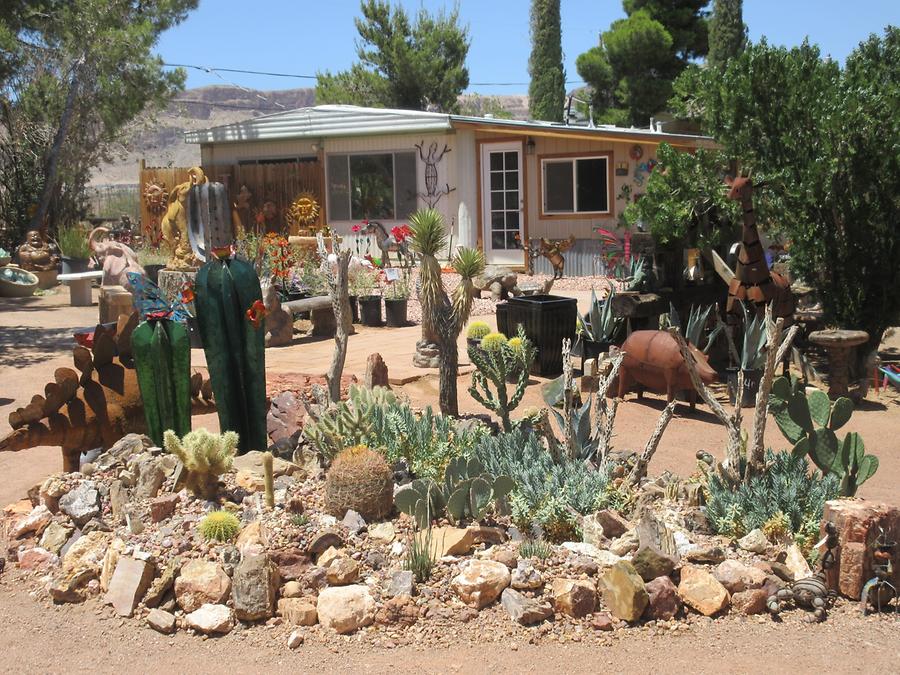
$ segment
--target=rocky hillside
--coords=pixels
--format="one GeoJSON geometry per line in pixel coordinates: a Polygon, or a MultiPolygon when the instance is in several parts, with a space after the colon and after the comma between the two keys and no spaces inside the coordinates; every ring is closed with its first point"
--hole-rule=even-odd
{"type": "MultiPolygon", "coordinates": [[[[270,91],[245,90],[230,86],[211,86],[183,91],[162,113],[140,119],[131,138],[115,155],[113,161],[100,167],[92,179],[93,185],[133,184],[138,182],[138,163],[143,157],[149,166],[190,166],[200,162],[199,146],[185,143],[181,134],[185,131],[227,124],[283,110],[314,105],[314,88],[305,88],[270,91]]],[[[504,109],[518,119],[527,116],[527,97],[520,95],[494,97],[463,97],[462,103],[467,114],[478,114],[504,109]]]]}

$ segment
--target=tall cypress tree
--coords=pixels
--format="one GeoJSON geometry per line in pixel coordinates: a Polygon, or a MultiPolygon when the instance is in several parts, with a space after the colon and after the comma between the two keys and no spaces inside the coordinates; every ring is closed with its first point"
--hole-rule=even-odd
{"type": "Polygon", "coordinates": [[[565,100],[565,76],[561,40],[561,27],[560,0],[532,0],[531,15],[531,29],[532,49],[529,61],[529,74],[531,78],[529,89],[529,114],[532,119],[559,122],[563,121],[563,111],[565,100]]]}
{"type": "Polygon", "coordinates": [[[746,29],[742,19],[742,0],[715,0],[709,30],[709,50],[706,62],[711,66],[720,69],[724,69],[730,59],[740,54],[746,45],[746,29]]]}

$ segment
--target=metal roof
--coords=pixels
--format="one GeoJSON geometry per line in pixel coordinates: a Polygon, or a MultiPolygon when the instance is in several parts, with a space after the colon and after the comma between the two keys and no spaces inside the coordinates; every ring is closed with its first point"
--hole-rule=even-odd
{"type": "Polygon", "coordinates": [[[639,140],[643,142],[669,142],[680,145],[709,145],[713,143],[711,138],[697,135],[668,133],[649,129],[624,128],[607,125],[592,127],[540,121],[503,119],[418,111],[363,107],[348,105],[321,105],[262,116],[241,122],[184,133],[186,143],[226,143],[230,142],[359,136],[431,132],[436,133],[449,131],[455,126],[470,126],[489,127],[499,132],[511,132],[545,135],[568,135],[604,139],[639,140]]]}

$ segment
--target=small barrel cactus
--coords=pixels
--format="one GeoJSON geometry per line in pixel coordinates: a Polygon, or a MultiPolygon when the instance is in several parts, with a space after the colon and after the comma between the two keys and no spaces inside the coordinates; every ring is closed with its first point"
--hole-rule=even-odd
{"type": "Polygon", "coordinates": [[[485,351],[499,351],[507,344],[507,340],[506,336],[498,332],[493,332],[484,336],[481,340],[480,346],[485,351]]]}
{"type": "Polygon", "coordinates": [[[382,454],[365,446],[355,446],[344,450],[336,456],[326,475],[325,498],[326,511],[337,517],[343,517],[349,509],[357,511],[367,521],[382,519],[390,513],[393,505],[393,481],[390,467],[382,454]]]}
{"type": "Polygon", "coordinates": [[[230,541],[235,538],[240,530],[240,522],[238,518],[230,512],[224,511],[213,511],[201,520],[198,527],[201,534],[205,540],[224,542],[230,541]]]}
{"type": "Polygon", "coordinates": [[[490,325],[483,321],[474,321],[468,326],[466,338],[473,340],[480,340],[491,332],[490,325]]]}

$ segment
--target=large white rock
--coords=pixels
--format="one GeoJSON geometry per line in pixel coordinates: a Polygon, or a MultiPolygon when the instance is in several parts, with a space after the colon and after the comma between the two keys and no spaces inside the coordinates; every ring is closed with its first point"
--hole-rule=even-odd
{"type": "Polygon", "coordinates": [[[479,609],[488,605],[498,598],[502,592],[510,583],[511,577],[510,572],[506,565],[497,561],[473,559],[465,566],[460,574],[453,578],[451,587],[464,603],[479,609]]]}
{"type": "Polygon", "coordinates": [[[375,611],[375,602],[367,587],[362,585],[345,586],[324,588],[319,594],[316,607],[319,623],[342,634],[352,632],[361,627],[369,625],[374,621],[375,611]]]}
{"type": "Polygon", "coordinates": [[[234,618],[232,610],[225,605],[207,603],[185,616],[186,623],[191,628],[205,634],[224,634],[230,632],[234,626],[234,618]]]}
{"type": "Polygon", "coordinates": [[[43,531],[51,522],[53,515],[46,505],[41,504],[33,509],[28,515],[21,519],[13,525],[11,532],[12,538],[20,538],[32,533],[40,535],[43,531]]]}

